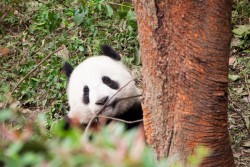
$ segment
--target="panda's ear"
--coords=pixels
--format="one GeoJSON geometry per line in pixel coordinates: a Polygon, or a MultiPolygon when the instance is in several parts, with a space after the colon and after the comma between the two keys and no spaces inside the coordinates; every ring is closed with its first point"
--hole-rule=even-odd
{"type": "Polygon", "coordinates": [[[74,69],[72,68],[74,67],[70,66],[72,65],[67,62],[66,61],[63,67],[65,73],[68,80],[69,80],[70,76],[74,69]]]}
{"type": "Polygon", "coordinates": [[[103,54],[117,61],[120,61],[121,59],[120,55],[111,47],[108,45],[104,45],[103,44],[102,49],[103,54]]]}

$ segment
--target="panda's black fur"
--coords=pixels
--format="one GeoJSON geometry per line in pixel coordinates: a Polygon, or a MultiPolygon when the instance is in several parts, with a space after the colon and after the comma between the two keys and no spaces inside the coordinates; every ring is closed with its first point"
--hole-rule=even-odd
{"type": "Polygon", "coordinates": [[[103,44],[102,49],[103,54],[117,61],[120,61],[121,59],[120,55],[111,47],[108,45],[104,45],[103,44]]]}
{"type": "MultiPolygon", "coordinates": [[[[117,114],[116,113],[113,117],[128,121],[132,121],[139,120],[143,118],[142,111],[141,103],[140,102],[136,102],[124,112],[117,114]]],[[[119,54],[111,47],[107,45],[104,45],[100,48],[102,48],[102,51],[105,56],[109,57],[115,61],[121,61],[121,58],[119,54]]],[[[69,80],[71,75],[74,70],[74,68],[67,62],[66,62],[63,67],[67,78],[69,82],[69,80]]],[[[136,127],[139,125],[143,123],[141,122],[137,122],[135,123],[129,124],[128,122],[126,125],[127,129],[134,128],[132,127],[136,127]]],[[[110,121],[107,122],[111,122],[111,119],[110,121]]],[[[116,70],[115,68],[114,70],[116,70]]]]}

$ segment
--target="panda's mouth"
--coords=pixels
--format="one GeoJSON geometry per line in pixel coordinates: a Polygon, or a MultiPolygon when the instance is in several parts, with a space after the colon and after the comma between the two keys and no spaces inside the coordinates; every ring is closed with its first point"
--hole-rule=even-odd
{"type": "Polygon", "coordinates": [[[111,112],[116,108],[119,101],[118,99],[114,99],[114,100],[107,104],[100,107],[100,109],[99,109],[95,112],[93,113],[101,113],[99,114],[106,113],[107,111],[110,112],[111,112]]]}
{"type": "Polygon", "coordinates": [[[115,98],[117,99],[113,100],[113,102],[112,102],[105,107],[112,107],[112,109],[116,108],[119,102],[127,98],[115,98]]]}
{"type": "Polygon", "coordinates": [[[115,108],[119,101],[120,100],[116,99],[114,101],[107,105],[106,106],[105,108],[112,107],[110,108],[115,108]]]}
{"type": "Polygon", "coordinates": [[[113,109],[117,107],[117,103],[118,104],[120,100],[119,99],[115,99],[110,103],[109,103],[106,105],[104,110],[108,109],[108,108],[113,110],[113,109]]]}
{"type": "Polygon", "coordinates": [[[120,100],[116,99],[111,103],[111,107],[114,108],[115,108],[119,101],[120,100]]]}

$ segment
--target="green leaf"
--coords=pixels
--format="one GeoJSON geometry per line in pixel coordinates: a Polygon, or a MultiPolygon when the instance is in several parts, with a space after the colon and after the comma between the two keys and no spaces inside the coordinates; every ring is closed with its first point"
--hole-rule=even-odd
{"type": "Polygon", "coordinates": [[[238,27],[232,30],[234,34],[241,36],[245,35],[245,33],[249,34],[250,32],[250,25],[238,25],[240,26],[236,26],[238,27]]]}
{"type": "Polygon", "coordinates": [[[34,165],[38,163],[41,163],[42,162],[42,158],[40,154],[39,156],[32,152],[28,152],[24,154],[21,159],[22,163],[26,166],[34,165]]]}
{"type": "Polygon", "coordinates": [[[84,20],[85,16],[88,12],[88,10],[83,11],[85,10],[80,11],[79,8],[75,13],[74,17],[74,21],[77,26],[81,24],[84,20]]]}
{"type": "Polygon", "coordinates": [[[249,53],[250,53],[250,50],[245,50],[242,52],[249,53]]]}
{"type": "Polygon", "coordinates": [[[40,81],[39,80],[39,79],[33,77],[30,79],[36,82],[40,81]]]}
{"type": "Polygon", "coordinates": [[[241,77],[238,75],[230,75],[229,73],[229,78],[231,81],[235,81],[239,79],[241,77]]]}
{"type": "Polygon", "coordinates": [[[143,153],[142,158],[142,162],[144,167],[149,167],[156,166],[155,162],[153,156],[154,158],[153,152],[150,148],[146,148],[143,153]]]}
{"type": "Polygon", "coordinates": [[[128,2],[123,2],[121,5],[120,11],[121,10],[125,12],[129,12],[127,11],[131,10],[132,6],[132,4],[128,2]]]}
{"type": "Polygon", "coordinates": [[[75,25],[75,23],[71,22],[73,23],[70,23],[67,27],[68,29],[72,29],[75,25]]]}
{"type": "Polygon", "coordinates": [[[8,109],[4,110],[1,110],[0,113],[0,122],[7,120],[7,119],[11,119],[13,115],[11,111],[12,110],[6,110],[8,109]]]}
{"type": "Polygon", "coordinates": [[[126,18],[128,21],[132,20],[136,20],[136,16],[134,11],[130,10],[129,10],[127,14],[126,18]]]}
{"type": "Polygon", "coordinates": [[[84,51],[84,47],[83,46],[79,46],[79,49],[82,53],[84,51]]]}
{"type": "Polygon", "coordinates": [[[16,141],[16,142],[11,144],[6,151],[6,155],[10,156],[14,156],[15,155],[20,151],[23,146],[24,143],[20,141],[16,141]]]}
{"type": "Polygon", "coordinates": [[[135,63],[137,66],[141,64],[141,53],[139,49],[137,47],[135,50],[135,63]]]}
{"type": "Polygon", "coordinates": [[[189,166],[200,166],[201,162],[202,164],[203,159],[211,154],[211,150],[207,147],[201,146],[197,146],[199,147],[195,148],[195,153],[187,158],[189,159],[188,160],[190,164],[189,166]]]}
{"type": "Polygon", "coordinates": [[[110,17],[113,15],[113,10],[111,6],[107,4],[106,7],[106,14],[109,18],[110,17]]]}
{"type": "Polygon", "coordinates": [[[98,11],[100,12],[102,8],[102,6],[103,5],[99,4],[97,6],[98,11]]]}

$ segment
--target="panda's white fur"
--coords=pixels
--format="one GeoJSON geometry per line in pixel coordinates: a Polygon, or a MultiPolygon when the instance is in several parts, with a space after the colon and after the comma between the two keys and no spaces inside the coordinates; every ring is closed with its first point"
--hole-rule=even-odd
{"type": "MultiPolygon", "coordinates": [[[[91,57],[87,59],[81,63],[74,69],[69,78],[68,89],[67,88],[68,97],[68,101],[70,108],[68,115],[69,118],[73,118],[78,120],[84,124],[88,123],[95,113],[96,114],[102,107],[101,105],[96,105],[95,102],[106,96],[111,97],[119,90],[113,89],[103,83],[102,78],[103,76],[107,76],[118,83],[120,88],[126,84],[133,79],[133,78],[129,71],[122,62],[114,59],[105,55],[97,56],[91,57]],[[83,104],[83,90],[84,86],[89,86],[89,104],[83,104]]],[[[117,100],[117,99],[134,96],[140,94],[139,89],[135,86],[135,82],[133,80],[125,87],[120,91],[108,102],[108,107],[100,114],[106,116],[115,117],[128,111],[131,107],[137,103],[140,104],[140,98],[138,97],[119,101],[113,108],[111,104],[117,100]]]]}

